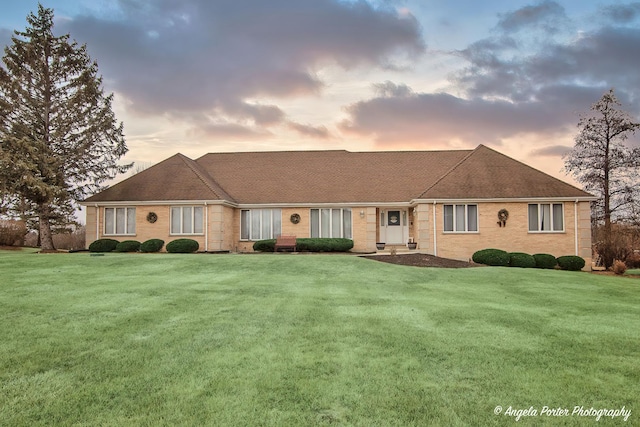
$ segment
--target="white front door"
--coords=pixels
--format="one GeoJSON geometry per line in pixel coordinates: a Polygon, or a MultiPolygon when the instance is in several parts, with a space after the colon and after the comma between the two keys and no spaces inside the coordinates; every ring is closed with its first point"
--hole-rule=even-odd
{"type": "Polygon", "coordinates": [[[407,211],[399,209],[391,209],[381,213],[381,224],[380,234],[382,241],[388,244],[402,244],[406,243],[408,234],[407,219],[407,211]]]}

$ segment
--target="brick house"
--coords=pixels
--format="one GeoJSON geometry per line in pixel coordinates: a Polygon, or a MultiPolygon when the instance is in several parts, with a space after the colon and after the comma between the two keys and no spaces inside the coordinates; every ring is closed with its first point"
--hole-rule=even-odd
{"type": "Polygon", "coordinates": [[[450,258],[467,260],[476,250],[491,247],[512,251],[583,256],[589,267],[591,258],[590,203],[594,198],[588,193],[480,144],[475,150],[383,152],[313,151],[283,152],[212,153],[195,160],[177,154],[85,200],[86,211],[87,245],[98,238],[133,239],[141,241],[156,237],[168,242],[183,236],[197,240],[204,251],[251,251],[254,241],[289,234],[299,237],[345,237],[354,240],[354,252],[374,252],[377,242],[403,246],[410,240],[416,241],[419,251],[450,258]]]}

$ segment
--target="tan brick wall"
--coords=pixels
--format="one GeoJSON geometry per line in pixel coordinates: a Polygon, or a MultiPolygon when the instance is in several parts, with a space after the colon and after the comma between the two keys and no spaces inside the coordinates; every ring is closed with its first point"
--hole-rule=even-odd
{"type": "Polygon", "coordinates": [[[86,206],[85,216],[86,214],[85,221],[86,227],[85,239],[87,248],[93,241],[97,240],[96,227],[96,213],[97,209],[93,206],[86,206]]]}
{"type": "MultiPolygon", "coordinates": [[[[575,254],[576,246],[574,202],[565,202],[564,207],[565,231],[561,233],[528,233],[527,203],[479,203],[479,233],[443,233],[443,204],[438,204],[436,210],[436,226],[437,254],[444,257],[467,260],[477,250],[492,247],[513,251],[532,253],[546,252],[556,256],[575,254]],[[506,227],[498,227],[497,222],[497,212],[504,207],[510,214],[506,227]]],[[[240,241],[240,210],[218,205],[207,205],[208,229],[208,245],[205,246],[205,235],[170,235],[170,205],[136,206],[136,234],[132,236],[104,236],[104,207],[100,208],[99,238],[106,237],[122,240],[134,239],[142,242],[152,238],[160,238],[167,243],[178,238],[191,238],[199,242],[201,250],[217,251],[222,250],[252,252],[253,242],[240,241]],[[158,214],[158,220],[152,224],[145,219],[150,211],[158,214]]],[[[379,210],[372,207],[352,207],[354,252],[365,252],[374,251],[379,231],[379,210]]],[[[409,220],[409,236],[414,237],[420,250],[434,254],[433,204],[422,204],[408,210],[409,220]]],[[[310,208],[283,208],[282,213],[282,233],[294,235],[301,238],[310,236],[310,208]],[[291,223],[290,216],[296,212],[302,218],[298,224],[291,223]]],[[[578,253],[591,265],[590,207],[588,202],[580,202],[578,206],[578,253]]],[[[87,246],[96,239],[96,208],[88,206],[86,212],[87,246]]]]}
{"type": "MultiPolygon", "coordinates": [[[[198,241],[201,251],[205,250],[205,235],[170,235],[170,212],[171,206],[165,205],[143,206],[137,206],[123,205],[118,207],[136,207],[136,233],[133,235],[105,235],[104,232],[104,207],[99,207],[99,234],[98,238],[111,238],[119,241],[128,240],[136,240],[143,242],[149,239],[156,238],[161,239],[165,241],[165,245],[171,241],[180,238],[189,238],[198,241]],[[151,212],[156,213],[158,218],[154,224],[147,221],[147,215],[151,212]]],[[[86,223],[87,233],[87,237],[86,242],[87,246],[92,242],[96,240],[95,235],[95,215],[96,207],[87,207],[86,223]]]]}
{"type": "MultiPolygon", "coordinates": [[[[531,254],[540,253],[549,253],[555,256],[576,255],[575,212],[575,204],[571,202],[564,202],[564,232],[556,233],[529,233],[528,228],[528,203],[479,203],[479,233],[444,233],[443,204],[438,204],[436,208],[436,228],[437,255],[448,258],[468,260],[475,251],[487,248],[497,248],[512,252],[519,251],[531,254]],[[509,210],[509,218],[505,227],[500,227],[497,223],[497,212],[503,208],[509,210]]],[[[578,207],[578,254],[584,258],[590,267],[591,261],[590,220],[589,202],[581,202],[578,207]]],[[[419,205],[418,210],[418,230],[420,248],[430,253],[434,253],[433,240],[433,205],[419,205]]]]}
{"type": "MultiPolygon", "coordinates": [[[[367,207],[352,207],[352,229],[354,244],[353,251],[370,251],[375,250],[376,232],[376,208],[367,207]],[[364,213],[364,219],[359,215],[362,210],[364,213]]],[[[310,237],[311,228],[310,221],[310,208],[306,207],[304,208],[282,208],[282,234],[287,235],[294,235],[299,238],[306,238],[310,237]],[[300,223],[294,224],[289,220],[293,213],[300,215],[300,223]]],[[[235,249],[240,252],[253,252],[253,241],[244,241],[240,240],[240,209],[235,209],[233,213],[233,232],[234,238],[233,245],[235,249]]]]}
{"type": "Polygon", "coordinates": [[[375,244],[378,236],[377,217],[377,210],[373,207],[352,207],[353,236],[354,246],[352,250],[354,252],[368,252],[375,251],[375,244]]]}
{"type": "Polygon", "coordinates": [[[208,205],[207,208],[208,234],[208,241],[207,250],[212,252],[225,250],[229,250],[224,241],[225,220],[226,220],[224,211],[225,207],[221,205],[208,205]]]}

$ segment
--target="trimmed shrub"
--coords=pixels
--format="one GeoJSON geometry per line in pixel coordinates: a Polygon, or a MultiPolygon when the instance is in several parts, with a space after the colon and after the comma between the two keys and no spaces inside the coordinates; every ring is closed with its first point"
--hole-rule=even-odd
{"type": "Polygon", "coordinates": [[[112,239],[104,238],[106,239],[99,239],[91,243],[88,248],[90,252],[111,252],[115,250],[117,245],[118,245],[119,241],[112,239]]]}
{"type": "Polygon", "coordinates": [[[276,239],[268,239],[264,240],[256,241],[253,246],[253,250],[255,251],[264,252],[274,252],[275,248],[276,239]]]}
{"type": "Polygon", "coordinates": [[[534,268],[536,265],[535,258],[534,260],[533,256],[526,253],[518,252],[513,252],[508,254],[509,256],[509,267],[528,268],[534,268]]]}
{"type": "Polygon", "coordinates": [[[140,245],[140,251],[149,253],[154,252],[159,252],[162,248],[164,245],[164,241],[160,239],[151,239],[144,242],[140,245]]]}
{"type": "Polygon", "coordinates": [[[574,271],[578,271],[582,269],[585,265],[585,260],[578,256],[568,255],[570,256],[562,256],[557,258],[557,262],[561,269],[565,270],[574,271]]]}
{"type": "Polygon", "coordinates": [[[121,242],[120,242],[116,245],[115,252],[138,252],[140,248],[141,244],[139,241],[133,240],[126,240],[121,242]]]}
{"type": "Polygon", "coordinates": [[[622,275],[626,272],[627,268],[626,264],[623,262],[619,260],[615,260],[612,268],[613,272],[617,275],[622,275]]]}
{"type": "MultiPolygon", "coordinates": [[[[351,239],[341,238],[298,238],[296,241],[297,249],[298,251],[321,252],[346,252],[353,248],[353,242],[351,239]]],[[[266,252],[273,252],[275,248],[276,239],[268,239],[254,242],[253,248],[255,251],[266,252]]]]}
{"type": "Polygon", "coordinates": [[[498,249],[490,248],[477,251],[473,254],[472,259],[475,263],[488,265],[491,266],[508,266],[510,258],[508,252],[498,249]]]}
{"type": "Polygon", "coordinates": [[[297,243],[297,251],[324,252],[346,252],[353,248],[353,242],[351,239],[341,238],[299,238],[296,243],[297,243]]]}
{"type": "Polygon", "coordinates": [[[557,260],[553,255],[541,253],[542,254],[534,254],[533,257],[535,261],[535,267],[542,269],[554,269],[557,265],[557,260]]]}
{"type": "Polygon", "coordinates": [[[199,243],[192,239],[188,239],[185,238],[181,239],[174,240],[168,243],[166,247],[167,252],[174,253],[191,253],[196,252],[199,248],[199,243]]]}

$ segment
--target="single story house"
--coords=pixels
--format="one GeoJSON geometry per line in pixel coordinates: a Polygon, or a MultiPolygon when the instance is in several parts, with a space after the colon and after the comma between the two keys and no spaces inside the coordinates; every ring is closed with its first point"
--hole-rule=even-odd
{"type": "Polygon", "coordinates": [[[197,240],[204,251],[252,251],[253,241],[277,237],[281,234],[303,237],[343,237],[354,240],[354,251],[374,252],[378,241],[389,245],[404,245],[410,240],[416,242],[419,251],[450,258],[468,260],[476,250],[491,247],[530,253],[550,253],[554,255],[579,255],[591,264],[590,202],[595,198],[584,191],[480,144],[474,150],[354,152],[340,150],[218,153],[207,154],[195,160],[177,154],[85,200],[86,212],[87,244],[99,238],[132,239],[143,241],[154,237],[168,241],[186,237],[197,240]]]}

